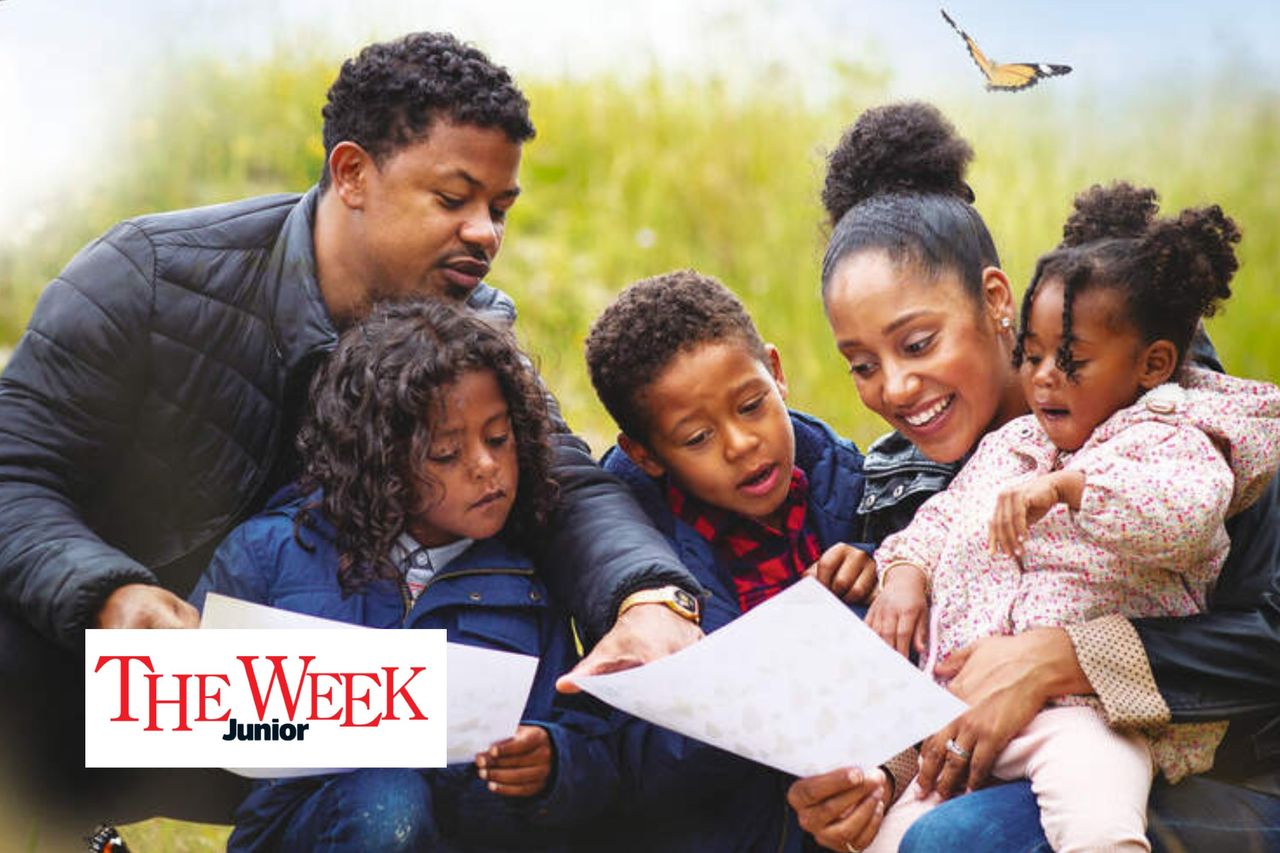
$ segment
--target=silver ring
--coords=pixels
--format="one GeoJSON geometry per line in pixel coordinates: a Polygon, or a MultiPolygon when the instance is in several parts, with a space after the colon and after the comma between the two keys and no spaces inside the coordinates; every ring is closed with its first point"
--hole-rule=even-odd
{"type": "Polygon", "coordinates": [[[864,853],[861,849],[854,846],[851,841],[845,841],[845,848],[848,853],[864,853]]]}
{"type": "Polygon", "coordinates": [[[970,751],[963,748],[952,738],[946,742],[945,747],[948,752],[964,761],[968,761],[972,755],[970,751]]]}

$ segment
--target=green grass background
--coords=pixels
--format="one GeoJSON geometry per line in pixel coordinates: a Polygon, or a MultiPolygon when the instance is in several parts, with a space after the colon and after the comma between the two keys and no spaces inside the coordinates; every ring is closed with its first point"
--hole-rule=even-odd
{"type": "MultiPolygon", "coordinates": [[[[832,345],[817,295],[817,270],[825,238],[818,198],[826,152],[862,109],[885,100],[886,79],[850,65],[841,97],[818,104],[797,96],[804,84],[782,72],[736,82],[655,74],[639,79],[523,80],[540,134],[526,149],[522,177],[525,192],[510,219],[506,243],[490,281],[513,294],[521,310],[520,332],[573,425],[603,451],[614,427],[594,399],[583,365],[582,342],[591,320],[619,289],[637,278],[688,265],[719,277],[743,297],[766,337],[781,348],[795,406],[818,414],[865,446],[884,426],[860,406],[832,345]]],[[[1272,92],[1234,88],[1225,80],[1067,100],[1049,84],[1025,94],[940,97],[936,100],[978,152],[970,180],[1013,282],[1021,289],[1038,255],[1054,246],[1074,192],[1119,177],[1156,186],[1168,209],[1215,200],[1240,222],[1245,232],[1235,298],[1209,328],[1230,370],[1274,381],[1280,374],[1279,296],[1274,278],[1280,255],[1280,102],[1272,92]]],[[[281,52],[268,62],[247,66],[198,61],[157,79],[129,114],[124,135],[109,146],[112,167],[42,211],[43,226],[0,237],[0,349],[16,342],[42,287],[79,247],[122,217],[310,186],[323,163],[318,111],[337,64],[333,56],[281,52]]],[[[227,830],[151,820],[125,829],[134,850],[202,850],[220,847],[227,830]]]]}

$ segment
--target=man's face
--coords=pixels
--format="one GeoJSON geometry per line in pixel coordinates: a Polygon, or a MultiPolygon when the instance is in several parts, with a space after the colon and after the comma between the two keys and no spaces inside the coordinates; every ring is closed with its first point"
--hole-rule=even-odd
{"type": "Polygon", "coordinates": [[[441,295],[461,300],[485,277],[501,245],[507,212],[519,195],[518,176],[522,148],[501,130],[440,120],[432,123],[425,138],[404,146],[369,171],[357,228],[363,268],[368,276],[370,302],[424,295],[441,295]]]}

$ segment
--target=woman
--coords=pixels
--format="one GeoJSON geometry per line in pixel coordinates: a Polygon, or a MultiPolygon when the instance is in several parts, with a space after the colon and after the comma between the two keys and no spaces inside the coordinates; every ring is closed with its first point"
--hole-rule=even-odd
{"type": "MultiPolygon", "coordinates": [[[[868,110],[848,132],[831,158],[823,200],[834,228],[822,267],[823,302],[836,340],[863,402],[898,430],[872,446],[866,464],[867,490],[860,511],[875,539],[904,526],[920,503],[945,486],[986,432],[1027,411],[1011,360],[1016,312],[1011,289],[963,174],[973,152],[934,108],[921,103],[868,110]]],[[[920,784],[949,796],[984,783],[994,757],[1053,695],[1097,693],[1113,726],[1125,728],[1225,719],[1232,722],[1211,776],[1153,788],[1148,833],[1156,849],[1280,849],[1280,489],[1273,480],[1264,499],[1229,525],[1233,546],[1207,614],[1190,618],[1137,620],[1109,617],[1066,629],[1040,628],[1015,637],[988,637],[954,655],[937,670],[972,708],[922,745],[920,784]]],[[[901,850],[1048,850],[1030,788],[1022,782],[988,788],[951,801],[918,822],[904,839],[901,850]]],[[[867,840],[866,828],[841,819],[856,797],[843,770],[796,782],[789,797],[805,828],[830,850],[855,850],[867,840]]],[[[1206,339],[1192,352],[1202,362],[1220,369],[1206,339]]]]}

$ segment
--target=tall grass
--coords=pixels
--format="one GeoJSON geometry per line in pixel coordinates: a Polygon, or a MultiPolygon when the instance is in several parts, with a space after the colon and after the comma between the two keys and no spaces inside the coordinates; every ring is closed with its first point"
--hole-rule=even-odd
{"type": "MultiPolygon", "coordinates": [[[[527,148],[522,176],[526,192],[512,214],[507,241],[491,281],[515,295],[522,314],[520,329],[574,426],[602,448],[614,431],[587,382],[580,346],[592,318],[621,287],[637,278],[686,265],[716,275],[742,295],[767,338],[780,346],[796,406],[813,411],[864,444],[883,428],[860,407],[830,343],[816,292],[823,233],[818,197],[825,153],[860,110],[883,99],[883,82],[853,67],[848,91],[839,102],[814,107],[795,97],[797,81],[781,76],[745,87],[654,74],[644,79],[525,81],[540,134],[527,148]]],[[[1214,199],[1240,220],[1246,233],[1235,299],[1210,328],[1231,369],[1264,379],[1280,377],[1280,337],[1273,332],[1280,298],[1271,276],[1280,259],[1280,105],[1268,97],[1209,84],[1192,93],[1131,95],[1124,105],[1111,100],[1061,105],[1031,96],[982,97],[940,103],[978,151],[971,181],[1011,277],[1021,287],[1038,255],[1055,244],[1072,194],[1091,183],[1124,177],[1158,186],[1168,208],[1214,199]]],[[[113,158],[116,168],[64,198],[39,231],[0,245],[0,347],[17,339],[40,289],[77,248],[118,219],[143,212],[217,202],[256,193],[305,189],[323,165],[318,112],[336,63],[326,56],[283,55],[255,67],[194,64],[159,83],[133,115],[113,158]]]]}

